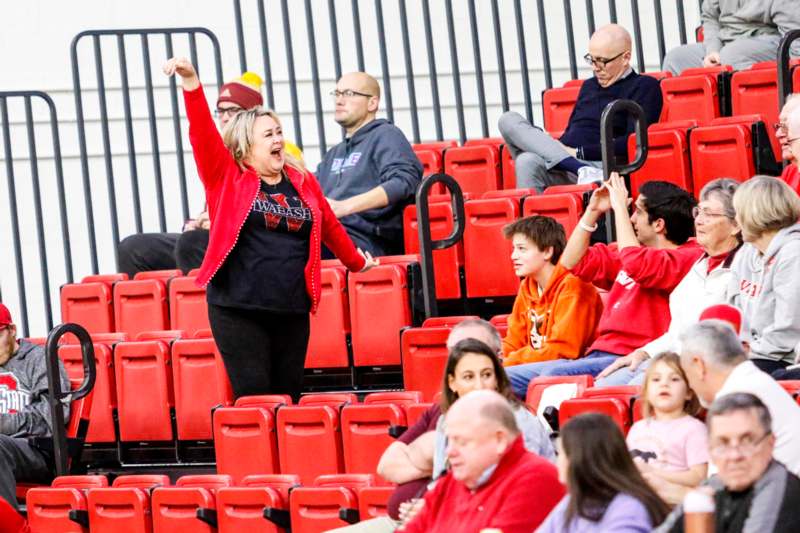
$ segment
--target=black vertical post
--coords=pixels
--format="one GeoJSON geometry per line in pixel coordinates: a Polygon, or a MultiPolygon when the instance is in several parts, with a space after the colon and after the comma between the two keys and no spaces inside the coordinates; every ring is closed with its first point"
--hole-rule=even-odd
{"type": "MultiPolygon", "coordinates": [[[[172,113],[173,135],[175,143],[176,159],[178,165],[179,181],[181,196],[182,215],[184,220],[190,218],[183,146],[183,141],[180,122],[180,113],[178,105],[176,80],[174,76],[170,76],[168,81],[169,85],[170,99],[172,113]]],[[[173,43],[171,34],[167,33],[165,36],[166,54],[168,58],[174,56],[173,47],[173,43]]]]}
{"type": "Polygon", "coordinates": [[[63,247],[64,245],[64,257],[66,277],[67,283],[73,283],[73,270],[71,244],[67,214],[62,157],[61,153],[60,138],[58,127],[58,119],[55,105],[50,97],[45,93],[36,93],[48,104],[51,130],[51,135],[53,146],[53,156],[56,176],[56,180],[63,247]]]}
{"type": "Polygon", "coordinates": [[[594,13],[594,8],[592,0],[586,0],[585,5],[587,16],[587,24],[588,28],[589,36],[593,35],[596,29],[596,25],[594,13]]]}
{"type": "Polygon", "coordinates": [[[614,0],[609,0],[608,4],[609,6],[610,22],[613,23],[617,23],[618,21],[616,5],[616,1],[614,0]]]}
{"type": "Polygon", "coordinates": [[[375,0],[376,21],[377,25],[379,45],[379,52],[381,63],[382,76],[384,85],[383,90],[383,94],[385,98],[385,107],[389,121],[394,123],[394,112],[391,87],[391,79],[387,54],[387,48],[386,37],[382,6],[382,0],[375,0]]]}
{"type": "Polygon", "coordinates": [[[570,75],[573,80],[578,78],[576,55],[571,7],[571,0],[563,0],[566,26],[566,33],[568,52],[568,56],[570,71],[570,75]]]}
{"type": "Polygon", "coordinates": [[[484,138],[489,136],[486,99],[485,93],[479,34],[476,9],[475,0],[469,0],[468,5],[472,43],[475,71],[479,111],[482,135],[484,138]]]}
{"type": "Polygon", "coordinates": [[[315,112],[318,134],[319,145],[321,153],[324,154],[327,150],[325,135],[325,126],[323,120],[323,114],[320,85],[318,62],[314,29],[313,13],[311,7],[311,0],[305,0],[305,16],[311,66],[312,86],[316,111],[315,112]]]}
{"type": "MultiPolygon", "coordinates": [[[[125,42],[123,34],[117,34],[117,44],[118,58],[120,65],[121,86],[123,105],[123,113],[128,151],[131,155],[136,153],[133,129],[130,92],[127,68],[127,59],[125,49],[125,42]]],[[[141,199],[138,180],[138,171],[135,157],[128,157],[131,186],[131,194],[133,205],[136,233],[142,233],[141,199]]],[[[172,54],[168,52],[168,57],[172,57],[172,54]]]]}
{"type": "Polygon", "coordinates": [[[491,0],[493,30],[495,37],[495,45],[498,69],[498,75],[500,87],[501,107],[503,111],[509,111],[509,102],[507,82],[507,76],[505,64],[504,51],[500,21],[500,16],[499,11],[498,0],[491,0]]]}
{"type": "Polygon", "coordinates": [[[340,48],[339,42],[336,9],[334,0],[328,0],[328,5],[331,39],[332,53],[333,51],[334,68],[337,81],[342,75],[342,70],[340,48]]]}
{"type": "MultiPolygon", "coordinates": [[[[244,72],[247,70],[247,65],[245,44],[244,35],[242,13],[240,0],[233,0],[235,21],[236,34],[240,67],[241,71],[244,72]]],[[[259,4],[261,4],[263,0],[259,0],[259,4]]]]}
{"type": "Polygon", "coordinates": [[[258,19],[260,36],[262,47],[262,56],[263,74],[266,86],[267,100],[267,105],[270,109],[274,109],[275,105],[275,101],[273,85],[272,70],[272,64],[270,58],[270,51],[267,28],[264,1],[259,0],[257,5],[258,9],[258,19]]]}
{"type": "Polygon", "coordinates": [[[526,116],[529,122],[533,123],[533,108],[526,47],[525,38],[525,30],[523,20],[523,15],[520,0],[514,0],[514,7],[517,39],[520,62],[520,68],[525,109],[526,116]]]}
{"type": "Polygon", "coordinates": [[[653,0],[658,42],[659,58],[659,65],[663,64],[663,60],[666,53],[665,37],[661,0],[653,0]]]}
{"type": "MultiPolygon", "coordinates": [[[[148,117],[151,145],[153,153],[153,168],[156,190],[156,197],[158,212],[159,227],[161,232],[166,232],[166,224],[165,207],[161,166],[159,141],[153,88],[148,36],[143,33],[142,38],[142,47],[145,87],[145,91],[147,103],[148,117]]],[[[135,157],[132,153],[130,157],[135,157]]]]}
{"type": "Polygon", "coordinates": [[[639,72],[645,72],[645,65],[643,47],[643,42],[641,32],[640,16],[638,4],[638,0],[631,0],[631,6],[634,30],[634,37],[636,45],[636,49],[637,61],[639,72]]]}
{"type": "Polygon", "coordinates": [[[543,0],[537,0],[537,12],[541,45],[542,49],[542,57],[546,86],[548,90],[553,87],[549,48],[549,41],[547,33],[547,26],[543,0]]]}
{"type": "Polygon", "coordinates": [[[680,45],[687,44],[687,36],[684,5],[684,0],[676,0],[676,9],[678,21],[680,41],[680,45]]]}
{"type": "Polygon", "coordinates": [[[412,134],[414,143],[420,143],[420,139],[419,118],[417,105],[413,63],[411,51],[407,12],[406,7],[405,0],[398,0],[399,11],[402,37],[405,67],[405,73],[409,98],[409,103],[412,126],[412,134]]]}
{"type": "Polygon", "coordinates": [[[353,21],[355,42],[357,58],[357,62],[359,71],[365,71],[365,64],[363,46],[363,42],[360,18],[359,0],[351,0],[351,5],[353,21]]]}
{"type": "Polygon", "coordinates": [[[423,16],[426,38],[426,45],[428,61],[428,66],[431,88],[432,103],[437,140],[444,140],[441,109],[439,97],[438,80],[433,39],[429,0],[422,0],[423,16]]]}
{"type": "Polygon", "coordinates": [[[459,65],[455,34],[452,0],[446,0],[446,17],[450,49],[451,65],[453,82],[460,143],[463,144],[466,140],[466,130],[463,105],[461,86],[459,65]]]}
{"type": "Polygon", "coordinates": [[[297,89],[297,82],[295,72],[295,67],[291,29],[289,14],[288,0],[281,0],[283,23],[285,42],[290,94],[292,107],[292,113],[295,132],[295,143],[302,149],[303,147],[302,130],[297,89]]]}

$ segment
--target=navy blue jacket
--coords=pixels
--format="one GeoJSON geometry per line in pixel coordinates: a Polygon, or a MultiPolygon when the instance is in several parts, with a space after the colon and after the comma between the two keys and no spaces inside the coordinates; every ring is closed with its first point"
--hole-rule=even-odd
{"type": "Polygon", "coordinates": [[[357,244],[367,241],[372,244],[370,251],[378,255],[402,253],[402,209],[413,201],[416,190],[422,179],[422,166],[402,131],[385,119],[376,119],[363,126],[350,138],[331,148],[324,156],[317,169],[316,175],[326,197],[341,200],[366,192],[380,185],[387,194],[389,202],[386,207],[366,211],[341,218],[340,221],[357,244]]]}
{"type": "MultiPolygon", "coordinates": [[[[614,100],[625,99],[636,101],[644,109],[648,125],[658,122],[663,104],[659,81],[649,76],[643,76],[631,71],[630,74],[606,88],[601,87],[595,77],[589,78],[582,84],[576,104],[571,114],[567,128],[559,140],[565,145],[578,149],[577,157],[584,160],[597,161],[602,160],[600,141],[600,117],[606,106],[614,100]]],[[[613,128],[615,141],[615,153],[619,158],[627,157],[627,141],[629,134],[634,132],[634,120],[628,120],[623,114],[618,116],[613,128]]]]}

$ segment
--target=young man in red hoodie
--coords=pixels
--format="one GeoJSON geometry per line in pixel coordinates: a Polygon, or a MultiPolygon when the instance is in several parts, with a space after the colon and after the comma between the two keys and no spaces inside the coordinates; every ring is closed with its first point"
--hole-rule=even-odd
{"type": "Polygon", "coordinates": [[[666,331],[670,321],[668,296],[702,253],[702,249],[691,239],[694,231],[692,212],[696,202],[688,192],[673,184],[660,181],[651,181],[643,184],[633,205],[633,215],[628,214],[631,202],[623,178],[613,173],[611,178],[594,192],[578,226],[571,235],[560,261],[561,265],[578,277],[608,291],[608,298],[598,326],[598,335],[583,358],[544,366],[520,365],[509,369],[509,377],[516,373],[515,380],[545,376],[589,374],[596,376],[619,357],[629,354],[666,331]],[[599,244],[589,246],[591,234],[596,229],[598,220],[613,208],[617,242],[611,245],[599,244]]]}
{"type": "Polygon", "coordinates": [[[511,407],[506,399],[494,391],[483,390],[472,392],[457,401],[448,411],[446,417],[446,432],[448,439],[447,457],[451,468],[450,472],[438,480],[434,488],[427,493],[422,510],[402,529],[407,533],[471,533],[487,529],[495,529],[508,533],[529,533],[537,528],[564,495],[565,490],[559,481],[556,469],[549,461],[525,450],[511,407]]]}

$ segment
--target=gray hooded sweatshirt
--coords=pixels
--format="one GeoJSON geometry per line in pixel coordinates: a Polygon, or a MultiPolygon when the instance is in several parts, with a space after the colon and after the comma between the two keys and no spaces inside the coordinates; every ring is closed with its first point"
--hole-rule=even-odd
{"type": "MultiPolygon", "coordinates": [[[[719,52],[723,46],[739,38],[762,36],[783,36],[788,30],[800,28],[800,1],[796,0],[704,0],[702,11],[702,20],[704,35],[704,42],[707,52],[719,52]]],[[[797,53],[797,47],[793,45],[792,52],[797,53]]]]}
{"type": "Polygon", "coordinates": [[[730,289],[731,303],[742,310],[742,339],[749,342],[751,359],[765,359],[790,363],[794,361],[794,350],[800,340],[800,223],[778,231],[763,256],[752,244],[745,244],[737,255],[732,266],[733,275],[730,289]]]}
{"type": "MultiPolygon", "coordinates": [[[[43,347],[21,339],[17,352],[0,369],[0,434],[15,437],[49,437],[52,433],[52,424],[47,396],[49,387],[47,378],[46,355],[43,347]]],[[[62,390],[70,390],[70,384],[63,364],[59,361],[62,390]]],[[[64,411],[65,421],[69,416],[69,404],[65,402],[64,411]]]]}

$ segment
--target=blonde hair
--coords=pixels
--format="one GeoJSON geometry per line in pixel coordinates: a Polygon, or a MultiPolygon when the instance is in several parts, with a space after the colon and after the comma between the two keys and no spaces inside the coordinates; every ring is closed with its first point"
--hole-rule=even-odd
{"type": "Polygon", "coordinates": [[[684,403],[684,412],[689,415],[694,416],[699,412],[700,408],[699,400],[693,390],[690,388],[686,374],[680,364],[680,359],[677,353],[671,352],[663,352],[654,357],[646,372],[644,383],[641,395],[642,402],[641,406],[642,410],[642,414],[644,418],[652,417],[654,410],[648,399],[648,390],[650,385],[650,381],[657,365],[662,362],[667,365],[680,376],[686,385],[687,390],[690,394],[690,398],[684,403]]]}
{"type": "Polygon", "coordinates": [[[782,180],[771,176],[757,175],[741,184],[737,189],[733,198],[734,207],[738,221],[745,235],[757,238],[769,231],[777,231],[795,224],[800,216],[800,198],[792,188],[782,180]]]}
{"type": "MultiPolygon", "coordinates": [[[[226,125],[222,134],[223,141],[239,166],[243,168],[244,161],[250,154],[254,142],[253,133],[254,124],[257,118],[264,116],[270,117],[281,127],[281,120],[274,111],[259,106],[251,109],[242,111],[233,116],[226,125]]],[[[285,164],[302,173],[305,172],[305,166],[303,162],[284,149],[285,164]]]]}

